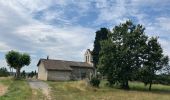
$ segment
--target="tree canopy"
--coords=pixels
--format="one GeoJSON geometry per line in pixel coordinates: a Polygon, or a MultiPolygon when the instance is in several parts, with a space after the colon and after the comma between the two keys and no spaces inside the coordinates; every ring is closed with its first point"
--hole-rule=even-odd
{"type": "Polygon", "coordinates": [[[152,37],[152,38],[149,39],[147,43],[147,48],[145,53],[146,57],[142,68],[139,70],[141,70],[140,74],[142,78],[142,80],[147,86],[148,82],[150,84],[149,89],[150,90],[151,90],[152,82],[155,78],[156,80],[156,72],[161,69],[164,67],[162,66],[168,66],[168,62],[169,60],[168,56],[164,56],[163,53],[163,51],[160,44],[158,42],[157,38],[152,37]]]}
{"type": "Polygon", "coordinates": [[[23,54],[16,51],[12,51],[14,50],[10,51],[5,55],[7,56],[5,56],[7,64],[11,67],[15,69],[16,69],[16,77],[19,78],[20,76],[20,69],[24,66],[28,66],[30,63],[31,59],[29,55],[25,53],[23,53],[23,54]]]}
{"type": "MultiPolygon", "coordinates": [[[[101,49],[99,55],[99,61],[98,66],[99,66],[98,70],[105,76],[106,76],[108,81],[109,81],[110,85],[117,83],[119,83],[122,88],[127,89],[129,88],[128,81],[134,79],[134,78],[141,68],[145,68],[145,66],[151,66],[155,68],[153,74],[146,74],[150,77],[154,74],[155,76],[155,70],[158,70],[162,68],[162,66],[167,65],[168,63],[168,57],[163,55],[163,53],[162,49],[160,45],[157,41],[157,38],[148,38],[148,37],[144,32],[145,29],[141,24],[135,25],[130,21],[126,21],[126,22],[114,27],[113,32],[109,32],[108,39],[102,41],[101,44],[101,49]]],[[[146,70],[150,72],[148,69],[146,70]]]]}

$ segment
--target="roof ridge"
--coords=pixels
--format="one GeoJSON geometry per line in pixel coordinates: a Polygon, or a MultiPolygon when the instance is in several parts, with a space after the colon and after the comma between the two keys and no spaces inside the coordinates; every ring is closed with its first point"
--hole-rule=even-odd
{"type": "Polygon", "coordinates": [[[40,60],[37,65],[38,67],[41,62],[45,64],[44,65],[46,69],[55,70],[72,70],[71,66],[72,67],[75,66],[76,67],[89,68],[93,68],[93,66],[86,62],[82,62],[72,61],[61,60],[51,59],[40,59],[40,60]]]}
{"type": "Polygon", "coordinates": [[[81,63],[85,63],[87,62],[80,61],[76,61],[66,60],[54,59],[46,59],[42,58],[39,60],[50,60],[57,61],[70,62],[76,62],[81,63]]]}

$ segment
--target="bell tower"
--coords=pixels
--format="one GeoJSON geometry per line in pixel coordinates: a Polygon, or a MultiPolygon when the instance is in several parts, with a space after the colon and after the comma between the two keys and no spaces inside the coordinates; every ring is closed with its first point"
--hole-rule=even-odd
{"type": "Polygon", "coordinates": [[[84,55],[85,61],[86,62],[91,65],[93,66],[93,60],[92,55],[92,51],[89,50],[91,49],[87,49],[84,55]]]}

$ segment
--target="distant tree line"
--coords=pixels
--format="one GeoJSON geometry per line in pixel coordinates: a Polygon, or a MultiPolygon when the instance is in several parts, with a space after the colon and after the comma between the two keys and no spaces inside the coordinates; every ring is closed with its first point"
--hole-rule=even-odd
{"type": "Polygon", "coordinates": [[[156,79],[152,82],[156,84],[170,85],[170,74],[159,74],[161,75],[156,75],[156,79]]]}
{"type": "Polygon", "coordinates": [[[10,74],[7,69],[8,68],[3,67],[1,68],[0,69],[0,77],[6,77],[10,75],[10,74]]]}
{"type": "Polygon", "coordinates": [[[35,71],[30,71],[32,72],[28,73],[28,78],[33,78],[34,76],[37,77],[37,72],[35,71]]]}
{"type": "MultiPolygon", "coordinates": [[[[27,72],[26,73],[24,69],[20,74],[20,78],[25,79],[26,78],[30,78],[37,77],[37,72],[35,71],[27,72]]],[[[1,68],[0,69],[0,77],[6,77],[10,76],[10,72],[6,69],[8,68],[3,67],[1,68]]]]}
{"type": "Polygon", "coordinates": [[[163,54],[163,50],[159,42],[158,41],[158,37],[150,37],[144,33],[145,28],[141,25],[140,24],[136,25],[134,24],[130,21],[126,21],[126,22],[114,27],[112,31],[106,28],[102,28],[98,31],[96,33],[96,37],[94,42],[93,57],[94,66],[95,66],[97,70],[102,76],[106,77],[109,84],[111,86],[115,84],[118,84],[121,88],[125,89],[129,89],[129,83],[127,82],[134,80],[142,81],[145,85],[149,85],[149,90],[151,90],[152,84],[156,81],[154,80],[168,79],[167,76],[163,75],[165,71],[163,71],[162,75],[159,75],[159,71],[160,71],[166,67],[168,67],[165,69],[170,69],[168,64],[169,60],[168,56],[167,56],[163,54]]]}
{"type": "Polygon", "coordinates": [[[21,78],[30,78],[37,77],[37,72],[35,71],[27,72],[26,73],[24,69],[21,73],[21,78]]]}

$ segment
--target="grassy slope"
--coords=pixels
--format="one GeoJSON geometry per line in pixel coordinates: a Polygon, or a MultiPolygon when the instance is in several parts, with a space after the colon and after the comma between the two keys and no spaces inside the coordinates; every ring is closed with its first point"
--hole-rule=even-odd
{"type": "Polygon", "coordinates": [[[52,88],[52,96],[54,100],[169,100],[170,98],[170,86],[156,85],[153,86],[153,91],[151,92],[148,91],[146,87],[144,87],[142,83],[134,83],[136,82],[130,83],[130,85],[132,89],[128,91],[114,88],[111,88],[104,86],[104,82],[103,81],[99,89],[93,88],[86,85],[85,82],[81,81],[79,82],[48,82],[52,88]]]}
{"type": "Polygon", "coordinates": [[[7,92],[4,96],[0,97],[1,100],[29,100],[31,94],[32,94],[31,90],[26,82],[27,81],[19,80],[13,80],[9,87],[8,86],[8,91],[7,92]]]}
{"type": "Polygon", "coordinates": [[[8,90],[6,94],[0,97],[0,100],[44,100],[41,98],[44,98],[42,94],[39,90],[33,90],[29,87],[28,83],[24,80],[15,80],[8,78],[4,79],[0,79],[0,83],[4,84],[5,85],[9,85],[8,90]]]}
{"type": "MultiPolygon", "coordinates": [[[[119,89],[106,87],[103,81],[99,89],[94,88],[89,86],[83,81],[75,81],[73,82],[48,82],[48,84],[50,84],[52,90],[51,92],[52,100],[126,100],[169,100],[170,96],[170,86],[157,85],[153,85],[153,91],[149,92],[148,89],[148,87],[143,87],[145,86],[141,83],[136,82],[130,83],[131,90],[128,91],[119,89]]],[[[9,86],[8,91],[5,95],[0,97],[0,100],[43,100],[44,98],[40,90],[31,90],[31,89],[28,84],[25,80],[13,80],[9,78],[4,78],[6,79],[0,79],[0,84],[5,84],[3,85],[9,86]]]]}

